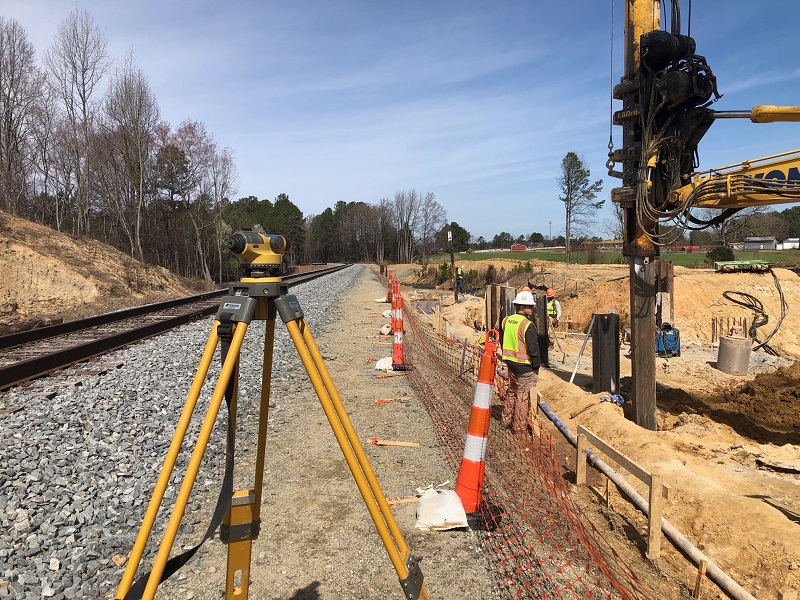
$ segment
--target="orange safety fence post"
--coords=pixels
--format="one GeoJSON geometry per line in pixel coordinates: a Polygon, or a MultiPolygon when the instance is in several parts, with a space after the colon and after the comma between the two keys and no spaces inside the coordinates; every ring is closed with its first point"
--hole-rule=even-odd
{"type": "Polygon", "coordinates": [[[464,450],[456,483],[455,490],[462,502],[466,513],[476,513],[481,505],[485,463],[485,455],[488,439],[488,433],[491,415],[491,405],[497,361],[496,351],[499,340],[499,332],[493,329],[486,332],[484,352],[481,358],[478,377],[475,389],[464,450]]]}
{"type": "Polygon", "coordinates": [[[395,291],[394,295],[397,300],[396,303],[394,325],[393,329],[394,333],[392,363],[392,369],[395,371],[405,371],[406,369],[403,346],[403,303],[402,296],[400,292],[400,286],[395,277],[395,291]]]}

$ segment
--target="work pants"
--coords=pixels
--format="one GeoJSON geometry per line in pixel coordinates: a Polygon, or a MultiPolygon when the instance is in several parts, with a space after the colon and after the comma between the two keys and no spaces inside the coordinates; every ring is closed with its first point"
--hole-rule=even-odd
{"type": "Polygon", "coordinates": [[[508,391],[503,407],[502,422],[505,427],[517,432],[526,432],[529,423],[530,390],[536,387],[538,379],[538,375],[534,370],[516,375],[509,369],[509,382],[508,391]]]}

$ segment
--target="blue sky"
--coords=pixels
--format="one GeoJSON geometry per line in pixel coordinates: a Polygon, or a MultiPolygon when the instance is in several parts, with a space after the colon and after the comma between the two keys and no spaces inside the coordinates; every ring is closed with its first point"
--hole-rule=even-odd
{"type": "MultiPolygon", "coordinates": [[[[556,182],[562,157],[572,150],[585,159],[594,179],[603,178],[606,206],[599,212],[592,233],[606,237],[604,222],[611,219],[610,190],[620,183],[606,176],[605,163],[609,138],[610,88],[622,75],[623,0],[614,0],[614,58],[611,64],[612,5],[609,0],[404,1],[357,0],[139,1],[0,0],[0,15],[14,18],[24,27],[39,56],[51,45],[60,22],[76,6],[88,9],[107,38],[117,65],[128,51],[149,80],[165,120],[176,126],[187,117],[204,123],[221,147],[231,147],[239,174],[237,198],[250,195],[271,199],[284,192],[306,214],[318,214],[340,200],[376,203],[402,189],[434,193],[449,217],[473,234],[491,239],[496,233],[560,235],[564,230],[564,209],[556,182]]],[[[713,107],[718,110],[746,110],[757,104],[800,104],[800,44],[797,37],[800,6],[795,0],[738,1],[693,0],[691,34],[716,75],[723,98],[713,107]]],[[[701,170],[800,147],[800,123],[756,125],[746,120],[717,121],[700,143],[701,170]]],[[[682,2],[684,34],[690,8],[682,2]]],[[[614,147],[620,146],[621,132],[614,127],[614,147]]]]}

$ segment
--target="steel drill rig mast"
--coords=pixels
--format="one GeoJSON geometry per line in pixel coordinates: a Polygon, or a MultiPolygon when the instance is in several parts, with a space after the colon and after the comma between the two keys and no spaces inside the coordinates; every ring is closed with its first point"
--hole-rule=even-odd
{"type": "Polygon", "coordinates": [[[613,90],[613,98],[622,101],[622,109],[614,114],[613,123],[622,127],[622,148],[609,153],[609,175],[622,179],[622,186],[612,190],[612,200],[623,208],[623,254],[630,260],[630,301],[632,352],[633,405],[637,424],[650,430],[656,430],[655,378],[656,282],[661,265],[659,248],[683,233],[688,224],[703,225],[691,217],[691,207],[723,208],[722,219],[742,207],[783,202],[800,202],[800,155],[795,151],[696,175],[698,142],[717,118],[750,118],[753,122],[800,121],[800,107],[758,106],[751,111],[719,112],[708,108],[719,96],[716,79],[705,58],[697,54],[695,40],[680,33],[679,0],[671,0],[671,29],[661,30],[661,0],[625,0],[625,74],[613,90]],[[622,164],[622,171],[614,170],[614,163],[622,164]]]}

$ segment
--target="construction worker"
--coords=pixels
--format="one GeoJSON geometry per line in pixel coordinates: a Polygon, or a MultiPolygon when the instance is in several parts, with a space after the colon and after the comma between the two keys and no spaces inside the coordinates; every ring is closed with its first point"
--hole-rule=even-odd
{"type": "Polygon", "coordinates": [[[505,318],[501,324],[502,357],[508,369],[509,381],[508,391],[503,408],[502,424],[513,431],[531,431],[528,419],[530,390],[537,385],[539,368],[541,364],[536,327],[533,321],[533,312],[535,305],[533,294],[529,291],[520,291],[513,301],[516,313],[505,318]]]}
{"type": "Polygon", "coordinates": [[[556,298],[556,289],[550,288],[546,290],[547,308],[547,313],[554,327],[558,327],[561,316],[561,307],[559,302],[556,298]]]}
{"type": "Polygon", "coordinates": [[[464,294],[463,285],[463,269],[460,265],[456,265],[456,276],[457,290],[459,294],[464,294]]]}

